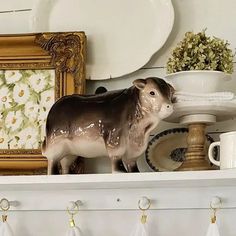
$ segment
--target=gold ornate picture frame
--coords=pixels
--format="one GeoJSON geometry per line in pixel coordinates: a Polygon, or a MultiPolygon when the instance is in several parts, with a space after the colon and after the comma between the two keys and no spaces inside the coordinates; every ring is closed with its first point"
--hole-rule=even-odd
{"type": "Polygon", "coordinates": [[[85,90],[85,63],[86,37],[84,32],[66,32],[64,33],[42,33],[18,35],[4,35],[0,36],[0,175],[37,174],[46,174],[47,168],[47,159],[42,156],[40,144],[43,139],[44,125],[45,127],[47,113],[54,102],[59,98],[65,95],[76,93],[83,94],[85,90]]]}

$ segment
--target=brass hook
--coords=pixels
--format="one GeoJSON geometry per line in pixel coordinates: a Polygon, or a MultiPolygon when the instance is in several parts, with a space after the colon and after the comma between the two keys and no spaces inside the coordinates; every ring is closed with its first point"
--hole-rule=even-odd
{"type": "Polygon", "coordinates": [[[140,210],[144,211],[149,209],[151,205],[151,200],[150,199],[146,197],[141,197],[143,198],[138,201],[138,206],[140,210]],[[144,205],[148,205],[145,207],[141,206],[141,204],[144,205]]]}
{"type": "Polygon", "coordinates": [[[210,204],[210,208],[213,210],[213,214],[211,218],[211,223],[215,223],[216,221],[216,214],[217,210],[219,210],[222,203],[221,199],[218,197],[214,197],[211,202],[210,204]],[[213,206],[214,205],[216,206],[213,206]]]}
{"type": "Polygon", "coordinates": [[[75,215],[79,212],[79,203],[77,202],[72,202],[73,206],[73,209],[69,209],[69,207],[67,207],[67,213],[69,214],[70,218],[69,223],[70,221],[70,226],[73,227],[75,227],[74,216],[75,215]]]}
{"type": "Polygon", "coordinates": [[[0,200],[0,206],[1,210],[6,211],[8,211],[10,208],[10,202],[5,198],[4,198],[0,200]]]}
{"type": "Polygon", "coordinates": [[[211,217],[211,222],[212,224],[216,222],[216,213],[217,209],[216,208],[212,208],[211,206],[211,208],[213,211],[213,215],[211,217]]]}
{"type": "Polygon", "coordinates": [[[138,208],[142,211],[141,222],[143,224],[145,224],[147,221],[147,214],[146,216],[145,211],[149,209],[151,205],[151,200],[146,197],[141,197],[143,198],[139,200],[138,203],[138,208]],[[141,206],[141,204],[144,205],[146,205],[146,207],[141,206]]]}
{"type": "Polygon", "coordinates": [[[0,200],[0,206],[1,210],[5,213],[2,215],[2,221],[5,222],[7,221],[7,217],[6,213],[10,208],[10,202],[5,198],[4,198],[0,200]]]}

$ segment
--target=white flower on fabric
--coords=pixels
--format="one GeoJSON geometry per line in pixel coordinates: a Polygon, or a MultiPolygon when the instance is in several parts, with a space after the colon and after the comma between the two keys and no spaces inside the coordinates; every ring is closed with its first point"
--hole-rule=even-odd
{"type": "Polygon", "coordinates": [[[11,149],[21,149],[22,147],[19,143],[17,138],[14,137],[9,143],[10,150],[11,149]]]}
{"type": "Polygon", "coordinates": [[[5,79],[7,84],[11,84],[16,82],[20,80],[22,76],[22,74],[17,70],[6,70],[5,73],[5,79]]]}
{"type": "Polygon", "coordinates": [[[38,93],[44,90],[46,86],[46,80],[44,74],[40,73],[32,75],[29,78],[29,82],[33,90],[34,90],[38,93]]]}
{"type": "Polygon", "coordinates": [[[0,108],[6,107],[4,108],[9,108],[13,105],[9,104],[12,102],[12,99],[10,95],[11,95],[9,90],[8,88],[4,86],[4,88],[3,86],[0,90],[0,108]]]}
{"type": "Polygon", "coordinates": [[[39,143],[38,136],[39,130],[37,128],[33,127],[28,127],[20,131],[17,135],[19,138],[19,145],[24,148],[29,149],[35,149],[39,148],[39,143]]]}
{"type": "Polygon", "coordinates": [[[11,111],[6,115],[5,122],[5,126],[9,129],[11,129],[11,131],[14,131],[18,129],[22,123],[23,121],[23,117],[21,111],[11,111]]]}
{"type": "Polygon", "coordinates": [[[54,96],[55,96],[54,94],[54,90],[52,89],[48,90],[47,90],[41,93],[41,106],[43,106],[47,108],[51,108],[55,100],[54,96]]]}
{"type": "Polygon", "coordinates": [[[27,84],[19,83],[15,85],[13,91],[13,98],[15,102],[19,104],[23,104],[28,100],[30,96],[30,92],[29,87],[27,84]]]}
{"type": "Polygon", "coordinates": [[[9,138],[7,134],[2,130],[0,130],[0,149],[8,149],[8,144],[9,138]]]}
{"type": "Polygon", "coordinates": [[[39,105],[31,101],[30,101],[25,104],[25,109],[24,113],[26,117],[27,116],[30,121],[35,121],[37,118],[38,117],[40,108],[39,105]]]}

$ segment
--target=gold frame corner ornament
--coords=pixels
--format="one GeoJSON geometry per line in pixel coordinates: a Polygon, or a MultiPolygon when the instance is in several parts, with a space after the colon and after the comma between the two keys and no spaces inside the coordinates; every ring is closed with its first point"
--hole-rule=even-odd
{"type": "MultiPolygon", "coordinates": [[[[55,69],[55,100],[63,96],[75,93],[82,94],[85,92],[85,71],[86,49],[86,36],[84,32],[60,32],[52,33],[21,34],[17,35],[0,35],[0,70],[22,70],[26,69],[30,70],[55,69]]],[[[41,174],[46,174],[47,166],[47,159],[43,157],[40,149],[0,149],[0,175],[41,174]]]]}

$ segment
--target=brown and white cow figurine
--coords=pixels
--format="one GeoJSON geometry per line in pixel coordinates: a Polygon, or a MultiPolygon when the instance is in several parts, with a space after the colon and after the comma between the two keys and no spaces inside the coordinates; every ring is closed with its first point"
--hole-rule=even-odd
{"type": "Polygon", "coordinates": [[[69,166],[74,159],[78,156],[89,158],[107,156],[111,159],[112,173],[117,171],[117,163],[122,160],[127,170],[131,171],[137,157],[141,155],[146,149],[150,132],[158,125],[159,121],[171,114],[173,110],[172,103],[173,87],[160,78],[152,77],[145,79],[138,79],[133,82],[133,86],[127,89],[108,92],[97,95],[77,95],[77,94],[61,97],[52,107],[48,115],[46,125],[46,138],[43,145],[43,153],[48,159],[48,174],[51,174],[53,169],[58,162],[64,159],[62,167],[63,174],[68,173],[69,166]]]}

